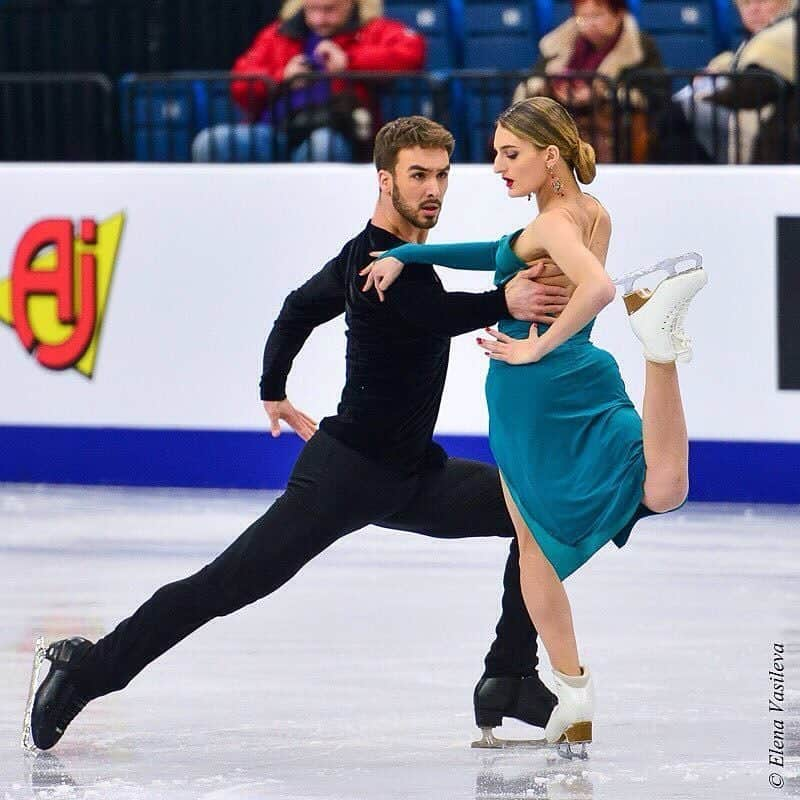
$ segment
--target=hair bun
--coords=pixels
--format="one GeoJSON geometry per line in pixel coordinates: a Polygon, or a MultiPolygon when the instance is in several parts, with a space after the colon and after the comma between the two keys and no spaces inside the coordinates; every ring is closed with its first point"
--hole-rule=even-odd
{"type": "Polygon", "coordinates": [[[596,175],[596,155],[594,147],[586,141],[580,139],[578,145],[577,153],[575,163],[575,169],[578,180],[583,184],[588,184],[592,182],[596,175]]]}

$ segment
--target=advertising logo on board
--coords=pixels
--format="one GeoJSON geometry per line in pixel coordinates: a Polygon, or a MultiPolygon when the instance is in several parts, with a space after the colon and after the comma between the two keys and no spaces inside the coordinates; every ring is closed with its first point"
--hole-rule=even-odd
{"type": "Polygon", "coordinates": [[[99,223],[94,219],[84,217],[77,225],[68,218],[49,218],[34,223],[21,237],[12,258],[10,277],[0,281],[0,321],[12,327],[22,345],[44,367],[51,370],[75,369],[89,379],[94,373],[99,342],[125,219],[124,213],[120,212],[99,223]]]}

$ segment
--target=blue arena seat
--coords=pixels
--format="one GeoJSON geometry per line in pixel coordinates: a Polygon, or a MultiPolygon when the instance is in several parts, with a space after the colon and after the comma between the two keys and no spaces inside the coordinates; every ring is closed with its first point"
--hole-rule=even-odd
{"type": "Polygon", "coordinates": [[[186,79],[175,79],[159,82],[138,79],[135,75],[125,75],[120,80],[121,118],[124,145],[127,155],[138,161],[183,162],[191,160],[191,143],[197,132],[206,125],[205,114],[199,114],[208,103],[202,82],[186,79]]]}
{"type": "Polygon", "coordinates": [[[196,87],[195,96],[198,107],[198,123],[202,125],[235,124],[245,120],[243,112],[233,101],[230,90],[230,82],[227,78],[222,80],[212,80],[205,82],[205,86],[196,87]]]}
{"type": "Polygon", "coordinates": [[[733,26],[730,50],[736,51],[739,47],[750,35],[746,28],[741,23],[733,26]]]}
{"type": "Polygon", "coordinates": [[[537,54],[537,44],[540,33],[534,7],[530,0],[511,0],[504,2],[493,0],[464,0],[464,67],[470,69],[496,69],[507,70],[527,68],[535,62],[537,54]]]}
{"type": "Polygon", "coordinates": [[[421,115],[430,118],[440,118],[436,96],[437,91],[436,83],[423,78],[399,78],[378,90],[380,118],[379,122],[383,123],[401,116],[421,115]]]}
{"type": "Polygon", "coordinates": [[[388,2],[386,8],[386,16],[404,23],[425,36],[427,43],[427,53],[426,68],[430,70],[443,70],[457,68],[459,64],[458,45],[459,32],[448,0],[432,0],[432,2],[388,2]]]}
{"type": "Polygon", "coordinates": [[[746,31],[741,22],[741,16],[734,0],[714,0],[714,8],[718,42],[721,50],[726,49],[735,51],[747,35],[746,31]]]}
{"type": "Polygon", "coordinates": [[[458,102],[459,116],[464,119],[464,128],[457,144],[459,151],[458,159],[473,163],[485,163],[492,158],[491,144],[497,117],[510,105],[518,80],[500,76],[495,77],[490,76],[482,78],[462,79],[457,86],[458,97],[453,100],[458,102]]]}
{"type": "Polygon", "coordinates": [[[572,2],[559,0],[553,3],[552,27],[556,27],[562,24],[571,16],[573,15],[573,7],[572,2]]]}
{"type": "Polygon", "coordinates": [[[643,0],[641,11],[641,27],[655,38],[666,66],[675,69],[698,69],[704,67],[721,48],[715,21],[714,5],[712,0],[643,0]]]}

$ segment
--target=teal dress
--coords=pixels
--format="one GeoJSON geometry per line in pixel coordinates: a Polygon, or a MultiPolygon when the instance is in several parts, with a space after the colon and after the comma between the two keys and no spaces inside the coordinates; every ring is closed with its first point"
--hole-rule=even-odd
{"type": "MultiPolygon", "coordinates": [[[[611,540],[622,548],[637,520],[652,513],[641,504],[645,471],[641,420],[627,394],[615,359],[590,341],[594,320],[535,364],[514,365],[492,359],[486,382],[491,451],[516,505],[540,547],[562,581],[611,540]]],[[[405,245],[386,252],[406,263],[431,263],[465,269],[493,269],[498,287],[526,266],[511,249],[518,231],[495,242],[446,245],[405,245]]],[[[498,328],[516,340],[529,336],[530,323],[503,319],[498,328]]],[[[540,323],[538,332],[543,333],[550,327],[540,323]]]]}

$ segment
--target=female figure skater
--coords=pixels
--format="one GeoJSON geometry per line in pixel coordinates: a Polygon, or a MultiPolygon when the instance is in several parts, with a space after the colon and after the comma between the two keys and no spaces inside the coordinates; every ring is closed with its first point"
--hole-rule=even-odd
{"type": "Polygon", "coordinates": [[[498,286],[536,259],[551,260],[575,285],[574,293],[560,316],[547,326],[506,320],[477,342],[491,359],[486,386],[492,451],[500,469],[504,494],[519,539],[522,592],[528,611],[548,653],[553,670],[558,703],[544,732],[548,743],[582,743],[591,742],[594,692],[590,670],[580,664],[570,606],[562,581],[611,539],[622,548],[639,518],[681,507],[688,493],[688,442],[675,362],[691,357],[682,324],[689,303],[707,280],[702,268],[688,269],[663,280],[654,291],[633,291],[624,298],[634,331],[645,347],[646,384],[642,419],[627,396],[615,359],[589,341],[595,316],[615,297],[615,287],[605,270],[611,231],[610,217],[599,201],[581,191],[575,178],[589,184],[595,177],[594,149],[581,139],[570,113],[552,99],[539,97],[518,102],[501,115],[496,125],[494,170],[506,182],[509,198],[536,196],[540,213],[526,227],[495,242],[442,245],[405,245],[385,252],[366,269],[365,292],[374,285],[381,297],[407,263],[423,262],[464,269],[494,270],[498,286]]]}

